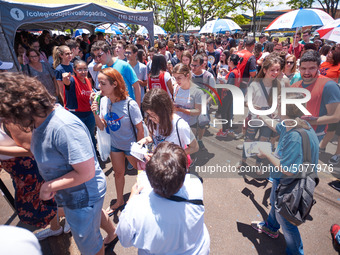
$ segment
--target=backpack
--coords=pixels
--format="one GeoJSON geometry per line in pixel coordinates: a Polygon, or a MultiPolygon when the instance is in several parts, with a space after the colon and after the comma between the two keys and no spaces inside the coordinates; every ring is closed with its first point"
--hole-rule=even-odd
{"type": "Polygon", "coordinates": [[[319,179],[317,175],[310,166],[311,164],[311,154],[310,141],[307,132],[302,129],[295,130],[300,134],[302,138],[303,156],[304,160],[303,167],[299,168],[299,172],[295,178],[282,178],[275,192],[276,192],[275,210],[288,221],[293,225],[298,226],[306,221],[313,206],[316,202],[313,198],[314,189],[319,184],[319,179]]]}

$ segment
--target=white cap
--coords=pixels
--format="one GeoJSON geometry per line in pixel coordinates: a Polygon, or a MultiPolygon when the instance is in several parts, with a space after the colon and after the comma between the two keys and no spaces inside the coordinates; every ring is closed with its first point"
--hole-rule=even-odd
{"type": "Polygon", "coordinates": [[[2,62],[0,59],[0,70],[4,70],[11,69],[13,67],[13,63],[11,62],[2,62]]]}

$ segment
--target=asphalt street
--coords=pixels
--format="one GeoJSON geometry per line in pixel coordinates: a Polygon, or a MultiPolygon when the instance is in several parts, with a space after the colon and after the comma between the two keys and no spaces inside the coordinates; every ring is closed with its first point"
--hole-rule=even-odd
{"type": "MultiPolygon", "coordinates": [[[[240,254],[285,254],[285,242],[282,231],[278,239],[272,239],[264,234],[260,234],[250,226],[251,221],[266,219],[270,209],[269,196],[272,184],[263,176],[259,176],[255,173],[247,173],[227,172],[240,160],[242,151],[236,149],[237,145],[242,143],[241,139],[237,141],[230,138],[215,138],[218,128],[211,127],[206,131],[203,141],[208,151],[197,152],[195,166],[191,168],[191,172],[203,177],[205,213],[205,223],[209,231],[211,240],[211,254],[231,255],[240,254]]],[[[340,223],[340,193],[332,185],[339,185],[340,165],[334,167],[333,173],[323,172],[319,174],[320,182],[315,192],[315,198],[317,202],[313,208],[311,214],[312,221],[308,221],[299,227],[304,245],[305,254],[326,255],[338,254],[333,250],[329,228],[334,223],[340,223]]],[[[41,242],[44,254],[62,255],[71,254],[80,254],[70,233],[55,237],[51,237],[41,242]]],[[[35,229],[20,223],[17,217],[4,198],[0,197],[1,212],[0,217],[0,224],[18,225],[36,231],[35,229]]],[[[105,209],[116,198],[115,194],[114,179],[111,163],[102,165],[107,178],[108,189],[104,204],[105,209]]],[[[137,248],[123,248],[119,242],[106,250],[106,254],[137,254],[137,248]]],[[[127,201],[132,185],[136,182],[137,170],[126,170],[125,197],[127,201]]],[[[325,153],[320,155],[320,164],[326,163],[334,151],[337,145],[329,144],[325,153]]],[[[13,189],[9,175],[1,171],[1,177],[13,194],[13,189]]],[[[120,211],[111,218],[117,224],[120,211]]],[[[254,160],[250,160],[249,165],[254,164],[254,160]]]]}

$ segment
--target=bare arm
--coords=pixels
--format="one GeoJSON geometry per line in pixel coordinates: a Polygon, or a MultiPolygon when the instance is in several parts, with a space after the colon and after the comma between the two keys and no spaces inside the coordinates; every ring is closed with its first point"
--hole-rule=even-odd
{"type": "Polygon", "coordinates": [[[187,109],[179,107],[175,107],[176,111],[180,112],[184,112],[183,113],[191,116],[195,116],[200,115],[201,111],[201,104],[195,104],[195,108],[193,109],[187,109]]]}
{"type": "Polygon", "coordinates": [[[29,131],[28,133],[21,130],[17,125],[11,124],[6,124],[6,127],[10,133],[17,146],[1,146],[0,144],[0,154],[10,156],[17,157],[32,156],[30,149],[31,134],[29,131]]]}
{"type": "Polygon", "coordinates": [[[140,141],[144,136],[144,130],[142,122],[141,122],[136,125],[135,126],[137,130],[137,141],[140,141]]]}
{"type": "Polygon", "coordinates": [[[167,87],[168,87],[170,94],[171,92],[171,94],[173,98],[173,93],[174,93],[173,89],[173,85],[171,79],[169,79],[167,83],[167,87]]]}
{"type": "Polygon", "coordinates": [[[327,124],[336,123],[340,121],[340,103],[332,103],[326,105],[327,113],[327,115],[322,116],[314,120],[309,121],[310,124],[313,125],[320,125],[327,124]]]}
{"type": "Polygon", "coordinates": [[[133,86],[135,94],[135,98],[137,103],[140,108],[141,106],[141,91],[140,87],[139,82],[135,82],[132,86],[133,86]]]}
{"type": "Polygon", "coordinates": [[[194,139],[193,140],[185,150],[185,151],[187,155],[192,154],[198,151],[199,150],[199,146],[197,141],[198,140],[194,139]]]}

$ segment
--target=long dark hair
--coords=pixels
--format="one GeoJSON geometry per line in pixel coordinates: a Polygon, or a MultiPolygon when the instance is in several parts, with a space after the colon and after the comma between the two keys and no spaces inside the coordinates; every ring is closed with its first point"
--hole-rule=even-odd
{"type": "Polygon", "coordinates": [[[161,54],[155,54],[153,57],[152,61],[152,65],[150,73],[150,77],[153,78],[157,78],[160,74],[161,71],[166,71],[167,69],[167,64],[165,56],[164,56],[161,54]]]}
{"type": "MultiPolygon", "coordinates": [[[[142,104],[142,108],[144,112],[149,111],[147,110],[154,112],[158,116],[159,120],[159,133],[164,136],[169,136],[172,131],[172,117],[174,112],[174,108],[173,103],[168,93],[162,89],[158,88],[153,88],[145,94],[142,104]]],[[[147,116],[146,123],[151,134],[152,137],[157,127],[157,126],[153,121],[149,119],[149,116],[147,116]]]]}

